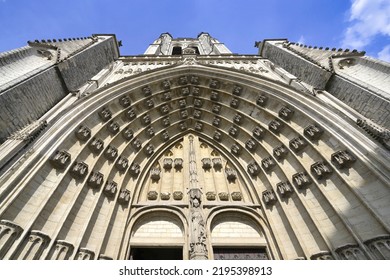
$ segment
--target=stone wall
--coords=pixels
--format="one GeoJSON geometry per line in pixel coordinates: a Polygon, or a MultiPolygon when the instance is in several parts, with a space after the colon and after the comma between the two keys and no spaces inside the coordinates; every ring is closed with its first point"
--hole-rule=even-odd
{"type": "Polygon", "coordinates": [[[367,118],[382,126],[386,128],[390,128],[390,102],[382,97],[378,96],[374,94],[368,90],[361,87],[343,78],[338,75],[332,77],[327,85],[326,90],[343,102],[367,118]]]}

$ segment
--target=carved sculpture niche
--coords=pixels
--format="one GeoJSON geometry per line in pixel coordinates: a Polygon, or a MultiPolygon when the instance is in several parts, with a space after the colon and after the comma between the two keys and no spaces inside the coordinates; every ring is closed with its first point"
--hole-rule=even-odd
{"type": "Polygon", "coordinates": [[[145,148],[145,153],[147,156],[151,156],[154,152],[154,146],[152,144],[148,144],[145,148]]]}
{"type": "Polygon", "coordinates": [[[178,102],[179,107],[183,109],[183,108],[187,107],[187,104],[186,99],[179,99],[178,102]]]}
{"type": "Polygon", "coordinates": [[[200,88],[198,87],[192,87],[192,95],[195,96],[200,96],[200,88]]]}
{"type": "Polygon", "coordinates": [[[203,101],[200,99],[196,98],[195,100],[194,98],[194,107],[197,108],[201,108],[203,105],[203,101]]]}
{"type": "Polygon", "coordinates": [[[107,120],[111,119],[112,115],[111,111],[107,108],[103,108],[98,114],[101,120],[104,122],[109,121],[107,120]]]}
{"type": "Polygon", "coordinates": [[[280,120],[276,119],[270,122],[268,126],[269,130],[277,134],[280,133],[283,127],[283,123],[280,120]]]}
{"type": "Polygon", "coordinates": [[[149,127],[145,129],[145,133],[148,138],[152,138],[155,134],[154,129],[151,127],[149,127]]]}
{"type": "Polygon", "coordinates": [[[197,76],[191,76],[190,81],[191,84],[195,85],[199,85],[200,83],[200,78],[197,76]]]}
{"type": "Polygon", "coordinates": [[[122,132],[122,135],[124,139],[128,141],[132,139],[134,134],[134,133],[130,127],[125,128],[122,132]]]}
{"type": "Polygon", "coordinates": [[[178,84],[180,85],[184,85],[188,84],[188,80],[187,76],[180,76],[178,79],[178,84]]]}
{"type": "Polygon", "coordinates": [[[354,162],[356,161],[355,157],[351,155],[349,151],[345,150],[341,150],[343,151],[337,151],[337,152],[332,154],[331,156],[331,160],[334,165],[339,169],[347,168],[351,167],[354,162]]]}
{"type": "Polygon", "coordinates": [[[76,179],[82,179],[87,175],[88,171],[88,166],[86,163],[82,162],[75,162],[72,167],[70,171],[70,174],[76,179]]]}
{"type": "Polygon", "coordinates": [[[256,104],[262,107],[265,107],[267,103],[268,99],[268,97],[264,95],[260,95],[260,97],[259,95],[256,101],[256,104]]]}
{"type": "Polygon", "coordinates": [[[260,166],[256,163],[258,162],[252,162],[248,164],[247,169],[248,173],[252,176],[256,176],[260,174],[260,166]]]}
{"type": "Polygon", "coordinates": [[[239,125],[241,125],[243,122],[243,116],[239,114],[236,114],[233,119],[233,122],[239,125]]]}
{"type": "Polygon", "coordinates": [[[67,152],[63,150],[61,151],[56,151],[54,155],[52,157],[50,161],[54,168],[61,170],[65,169],[70,163],[71,161],[71,155],[67,152]]]}
{"type": "Polygon", "coordinates": [[[282,197],[286,197],[290,196],[293,192],[293,189],[291,185],[288,181],[284,182],[281,182],[276,185],[277,189],[279,193],[282,197]]]}
{"type": "Polygon", "coordinates": [[[135,138],[132,143],[132,147],[137,151],[141,149],[142,145],[141,141],[137,138],[135,138]]]}
{"type": "Polygon", "coordinates": [[[305,136],[312,141],[318,140],[322,135],[324,131],[323,131],[322,127],[321,129],[318,125],[308,125],[304,130],[304,136],[305,136]]]}
{"type": "Polygon", "coordinates": [[[277,202],[276,196],[273,190],[267,190],[262,192],[262,197],[265,204],[270,206],[277,202]]]}
{"type": "Polygon", "coordinates": [[[287,107],[282,107],[279,111],[278,116],[279,114],[279,117],[287,121],[291,119],[294,113],[294,110],[291,109],[287,107]]]}
{"type": "Polygon", "coordinates": [[[194,110],[193,114],[194,118],[199,119],[201,119],[202,115],[202,111],[198,110],[194,110]]]}
{"type": "Polygon", "coordinates": [[[162,101],[170,101],[172,99],[171,94],[171,92],[169,91],[167,92],[162,93],[162,98],[161,96],[162,101]]]}
{"type": "Polygon", "coordinates": [[[100,187],[103,183],[104,177],[102,173],[95,171],[96,172],[92,172],[88,179],[87,184],[94,189],[99,189],[100,187]]]}
{"type": "Polygon", "coordinates": [[[312,181],[311,180],[309,176],[306,172],[301,172],[294,174],[292,177],[293,184],[298,188],[300,189],[305,187],[311,184],[312,181]]]}
{"type": "Polygon", "coordinates": [[[187,130],[187,126],[186,122],[180,122],[178,125],[180,130],[183,131],[187,130]]]}
{"type": "Polygon", "coordinates": [[[170,126],[170,118],[168,117],[166,117],[161,120],[162,125],[166,127],[170,126]]]}
{"type": "Polygon", "coordinates": [[[331,174],[333,170],[331,168],[326,162],[317,162],[313,164],[310,169],[314,176],[318,179],[323,179],[328,178],[331,174]]]}
{"type": "Polygon", "coordinates": [[[130,106],[131,104],[130,98],[129,97],[125,95],[125,96],[120,97],[119,100],[119,104],[124,108],[126,108],[130,106]]]}
{"type": "Polygon", "coordinates": [[[124,206],[128,204],[130,200],[130,191],[126,189],[125,190],[121,190],[119,195],[118,198],[118,203],[124,206]]]}
{"type": "Polygon", "coordinates": [[[87,141],[91,136],[91,130],[86,126],[81,125],[75,132],[76,137],[80,140],[83,141],[87,141]]]}
{"type": "Polygon", "coordinates": [[[165,130],[161,132],[161,138],[163,142],[164,140],[164,142],[169,140],[170,137],[168,132],[165,130]]]}
{"type": "Polygon", "coordinates": [[[102,140],[101,139],[93,138],[89,145],[90,150],[95,154],[99,154],[104,148],[104,144],[102,140]]]}
{"type": "Polygon", "coordinates": [[[107,182],[109,181],[107,181],[103,191],[106,196],[110,198],[113,198],[111,197],[115,196],[117,189],[117,183],[113,181],[107,182]]]}

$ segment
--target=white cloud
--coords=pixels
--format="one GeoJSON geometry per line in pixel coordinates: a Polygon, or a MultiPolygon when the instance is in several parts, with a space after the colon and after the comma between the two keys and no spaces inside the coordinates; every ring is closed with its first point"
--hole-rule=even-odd
{"type": "Polygon", "coordinates": [[[342,42],[342,46],[345,48],[361,49],[371,43],[375,36],[380,35],[390,36],[390,0],[352,0],[352,5],[350,9],[349,27],[346,30],[342,42]]]}
{"type": "Polygon", "coordinates": [[[384,47],[378,54],[378,59],[385,61],[390,62],[390,45],[388,45],[384,47]]]}

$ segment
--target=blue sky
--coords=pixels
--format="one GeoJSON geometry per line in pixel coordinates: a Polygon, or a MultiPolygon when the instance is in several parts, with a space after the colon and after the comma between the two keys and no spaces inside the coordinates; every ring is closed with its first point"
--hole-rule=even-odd
{"type": "Polygon", "coordinates": [[[390,0],[229,0],[183,0],[179,1],[169,0],[130,0],[126,1],[112,0],[35,0],[0,0],[0,52],[24,46],[28,40],[83,37],[101,33],[114,33],[123,43],[121,50],[122,55],[142,54],[150,43],[165,31],[176,37],[195,37],[201,32],[207,32],[227,45],[231,52],[245,54],[255,54],[254,42],[272,38],[286,38],[294,42],[300,42],[308,45],[365,50],[367,54],[390,62],[390,0]]]}

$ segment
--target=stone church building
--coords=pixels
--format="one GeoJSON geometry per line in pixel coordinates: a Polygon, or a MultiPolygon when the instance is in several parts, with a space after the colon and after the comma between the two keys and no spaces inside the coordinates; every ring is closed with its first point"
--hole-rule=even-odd
{"type": "Polygon", "coordinates": [[[80,260],[155,259],[298,259],[317,260],[340,259],[390,259],[390,64],[365,56],[365,52],[300,45],[285,39],[271,39],[255,43],[254,54],[246,55],[232,53],[225,45],[203,31],[195,38],[175,38],[165,32],[140,55],[122,56],[119,50],[121,43],[114,34],[99,34],[83,38],[31,41],[25,47],[0,54],[0,259],[80,260]]]}

